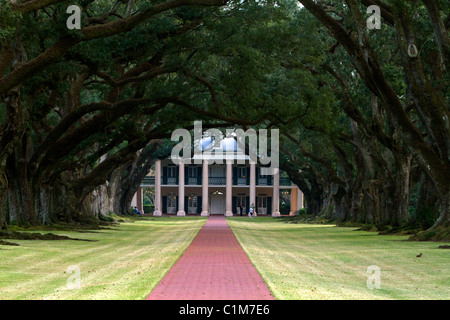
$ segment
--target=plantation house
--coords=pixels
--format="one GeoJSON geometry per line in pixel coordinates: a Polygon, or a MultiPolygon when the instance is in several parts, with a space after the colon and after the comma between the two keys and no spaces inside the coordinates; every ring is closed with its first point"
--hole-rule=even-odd
{"type": "Polygon", "coordinates": [[[186,164],[180,160],[178,165],[170,159],[157,160],[154,169],[143,181],[131,204],[143,212],[143,188],[154,188],[154,205],[153,216],[160,216],[164,214],[183,216],[188,215],[196,215],[207,216],[211,214],[219,214],[227,216],[239,215],[242,204],[242,214],[248,214],[250,206],[254,203],[256,214],[278,216],[280,215],[280,189],[290,196],[290,215],[303,207],[303,195],[299,188],[280,172],[270,175],[262,175],[260,164],[252,162],[248,156],[243,154],[233,137],[223,138],[215,148],[212,137],[202,138],[201,143],[203,150],[212,149],[212,151],[208,156],[202,155],[201,164],[186,164]],[[218,155],[222,156],[226,151],[229,156],[232,150],[235,156],[230,160],[218,161],[218,155]]]}

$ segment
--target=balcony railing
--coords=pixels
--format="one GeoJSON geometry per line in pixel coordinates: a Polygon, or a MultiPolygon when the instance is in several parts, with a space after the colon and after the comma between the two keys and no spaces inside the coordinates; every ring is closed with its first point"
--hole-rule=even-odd
{"type": "Polygon", "coordinates": [[[246,178],[236,177],[233,180],[233,185],[249,185],[249,179],[246,178]]]}
{"type": "MultiPolygon", "coordinates": [[[[256,177],[256,185],[263,186],[273,186],[273,176],[265,176],[263,177],[256,177]]],[[[211,185],[226,185],[226,177],[209,177],[208,182],[211,185]]],[[[201,177],[190,177],[185,180],[185,185],[201,185],[202,181],[201,177]]],[[[178,179],[175,177],[166,177],[161,181],[162,185],[174,185],[178,184],[178,179]]],[[[249,179],[236,177],[233,180],[233,185],[240,185],[249,186],[249,179]]],[[[155,176],[146,176],[143,180],[142,185],[155,185],[155,176]]],[[[290,186],[291,182],[289,178],[281,177],[279,180],[281,186],[290,186]]]]}
{"type": "Polygon", "coordinates": [[[208,182],[211,185],[226,185],[226,177],[209,177],[208,182]]]}
{"type": "Polygon", "coordinates": [[[200,180],[196,177],[188,177],[185,182],[185,184],[190,185],[200,185],[201,183],[201,178],[200,180]]]}
{"type": "Polygon", "coordinates": [[[144,177],[144,178],[142,182],[143,185],[154,185],[155,183],[155,177],[151,177],[148,176],[144,177]]]}
{"type": "Polygon", "coordinates": [[[178,181],[176,177],[167,177],[167,184],[171,185],[172,184],[178,184],[178,181]]]}

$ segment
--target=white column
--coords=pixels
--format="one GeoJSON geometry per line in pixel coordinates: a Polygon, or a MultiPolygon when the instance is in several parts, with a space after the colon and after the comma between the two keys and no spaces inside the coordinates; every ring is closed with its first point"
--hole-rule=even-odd
{"type": "Polygon", "coordinates": [[[143,210],[143,188],[141,187],[139,187],[137,193],[137,207],[138,209],[142,214],[143,210]]]}
{"type": "Polygon", "coordinates": [[[208,172],[208,164],[207,160],[203,160],[202,177],[202,209],[201,216],[207,216],[209,215],[208,206],[208,201],[209,191],[208,193],[209,188],[208,179],[209,179],[208,172]]]}
{"type": "Polygon", "coordinates": [[[256,216],[256,191],[256,164],[252,161],[250,161],[250,192],[249,197],[250,207],[252,207],[252,204],[255,208],[254,215],[256,216]]]}
{"type": "Polygon", "coordinates": [[[232,165],[233,161],[227,161],[226,164],[226,207],[225,216],[233,216],[232,207],[232,165]]]}
{"type": "Polygon", "coordinates": [[[154,216],[162,216],[162,212],[161,183],[161,160],[156,160],[155,167],[155,209],[153,213],[154,216]]]}
{"type": "Polygon", "coordinates": [[[185,216],[186,212],[184,211],[185,199],[185,180],[184,167],[184,163],[181,159],[179,162],[178,189],[178,209],[177,216],[185,216]]]}
{"type": "Polygon", "coordinates": [[[294,215],[296,210],[298,210],[297,207],[297,196],[298,188],[294,188],[290,189],[290,210],[289,215],[294,215]]]}
{"type": "Polygon", "coordinates": [[[303,194],[301,190],[297,187],[297,210],[299,210],[303,208],[304,208],[303,199],[303,194]]]}
{"type": "Polygon", "coordinates": [[[131,205],[134,209],[135,205],[137,208],[137,193],[135,193],[132,199],[131,205]]]}
{"type": "Polygon", "coordinates": [[[273,180],[273,201],[272,216],[274,217],[278,217],[280,216],[279,207],[279,169],[277,168],[274,169],[273,180]]]}

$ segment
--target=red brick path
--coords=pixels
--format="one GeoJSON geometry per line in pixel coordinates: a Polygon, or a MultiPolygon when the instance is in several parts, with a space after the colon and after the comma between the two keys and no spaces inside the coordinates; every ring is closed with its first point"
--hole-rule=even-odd
{"type": "Polygon", "coordinates": [[[210,216],[205,224],[186,251],[147,298],[147,300],[259,300],[274,299],[266,285],[259,274],[251,263],[232,232],[224,216],[210,216]]]}

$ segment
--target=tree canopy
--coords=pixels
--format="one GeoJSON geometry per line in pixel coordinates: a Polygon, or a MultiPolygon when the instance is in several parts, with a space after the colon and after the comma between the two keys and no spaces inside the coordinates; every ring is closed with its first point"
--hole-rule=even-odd
{"type": "Polygon", "coordinates": [[[13,222],[25,225],[67,221],[91,221],[106,211],[128,214],[132,196],[155,159],[167,157],[172,146],[167,140],[176,128],[192,128],[194,120],[203,120],[203,127],[280,128],[281,166],[304,193],[309,213],[333,219],[399,227],[407,225],[432,230],[437,237],[448,237],[450,196],[448,77],[450,43],[448,34],[449,4],[445,1],[430,0],[414,1],[389,0],[265,1],[185,0],[155,1],[57,1],[18,1],[0,0],[0,206],[0,229],[13,222]],[[81,10],[81,29],[67,29],[68,5],[77,5],[81,10]],[[377,5],[381,11],[381,29],[367,28],[367,6],[377,5]],[[418,49],[418,55],[411,55],[410,48],[418,49]]]}

